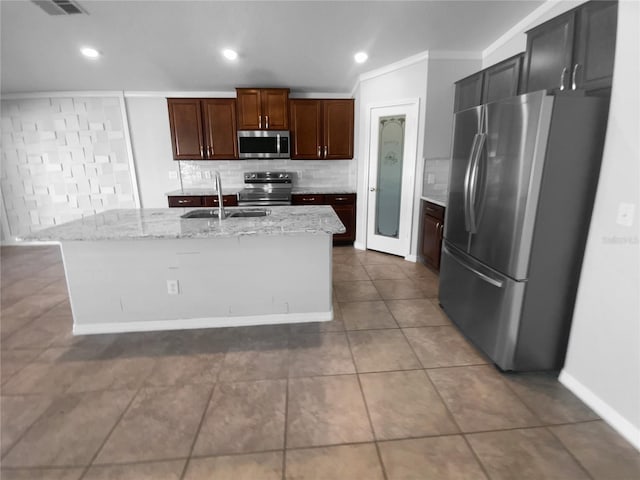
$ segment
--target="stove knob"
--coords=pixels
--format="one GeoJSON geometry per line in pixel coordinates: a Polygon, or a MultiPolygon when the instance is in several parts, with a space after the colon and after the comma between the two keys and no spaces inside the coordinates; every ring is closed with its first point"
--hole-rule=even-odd
{"type": "Polygon", "coordinates": [[[279,174],[279,178],[285,178],[285,175],[281,173],[279,174]]]}

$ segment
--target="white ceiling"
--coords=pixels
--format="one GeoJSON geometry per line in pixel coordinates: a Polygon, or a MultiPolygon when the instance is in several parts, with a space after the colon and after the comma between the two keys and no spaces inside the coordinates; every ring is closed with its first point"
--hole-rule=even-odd
{"type": "Polygon", "coordinates": [[[30,1],[1,0],[1,88],[3,93],[68,90],[207,91],[229,91],[242,86],[288,86],[298,92],[350,92],[360,74],[389,64],[426,50],[480,52],[545,1],[395,1],[387,2],[343,1],[249,2],[189,1],[78,1],[89,15],[50,16],[30,1]],[[96,61],[87,60],[78,53],[83,45],[94,46],[104,54],[96,61]],[[223,47],[234,47],[240,54],[239,60],[232,64],[220,56],[223,47]],[[352,55],[361,49],[368,52],[369,60],[363,65],[355,65],[352,55]]]}

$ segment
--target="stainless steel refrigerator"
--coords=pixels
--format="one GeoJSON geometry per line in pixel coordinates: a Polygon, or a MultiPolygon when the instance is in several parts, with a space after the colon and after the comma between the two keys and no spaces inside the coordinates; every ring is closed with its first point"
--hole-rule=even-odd
{"type": "Polygon", "coordinates": [[[465,335],[501,369],[518,371],[559,369],[563,364],[583,255],[599,173],[608,113],[608,99],[575,95],[552,96],[541,91],[506,99],[459,112],[455,116],[449,199],[446,214],[441,265],[439,300],[444,310],[465,335]]]}

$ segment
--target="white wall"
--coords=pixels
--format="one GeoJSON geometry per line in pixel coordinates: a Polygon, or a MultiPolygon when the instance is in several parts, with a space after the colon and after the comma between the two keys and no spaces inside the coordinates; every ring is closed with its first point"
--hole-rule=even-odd
{"type": "MultiPolygon", "coordinates": [[[[362,79],[356,92],[358,109],[356,114],[359,118],[357,140],[357,209],[356,246],[363,248],[366,244],[366,228],[368,185],[368,164],[365,156],[368,149],[368,141],[370,125],[369,110],[371,106],[400,100],[419,99],[419,115],[416,171],[414,176],[415,190],[417,195],[421,192],[422,184],[423,157],[424,143],[425,111],[427,88],[427,75],[428,59],[426,54],[414,58],[406,62],[391,66],[383,72],[375,72],[362,79]]],[[[415,197],[410,255],[415,256],[416,252],[417,234],[419,223],[419,196],[415,197]]]]}
{"type": "Polygon", "coordinates": [[[454,82],[482,69],[482,63],[480,59],[456,59],[434,58],[430,56],[428,66],[428,80],[424,154],[424,177],[422,187],[422,194],[438,198],[446,198],[448,187],[452,136],[453,132],[453,114],[455,91],[454,82]],[[428,178],[432,177],[432,182],[428,184],[428,178]]]}
{"type": "Polygon", "coordinates": [[[179,168],[179,162],[173,160],[167,102],[165,97],[127,97],[125,100],[131,136],[131,140],[136,169],[138,173],[138,183],[142,208],[167,208],[167,201],[165,193],[180,188],[180,183],[177,174],[179,168]],[[169,171],[174,171],[177,175],[175,180],[169,180],[169,171]]]}
{"type": "Polygon", "coordinates": [[[122,94],[75,94],[66,95],[54,94],[34,94],[4,97],[2,101],[2,158],[1,183],[5,218],[3,222],[4,240],[54,225],[115,208],[135,208],[138,202],[129,146],[127,125],[122,94]]]}
{"type": "Polygon", "coordinates": [[[619,5],[616,54],[610,114],[602,166],[574,315],[568,352],[561,380],[640,449],[640,307],[639,303],[640,281],[640,246],[638,236],[640,196],[640,118],[640,64],[640,3],[633,1],[621,1],[619,5]],[[631,203],[636,205],[633,227],[624,227],[615,223],[619,203],[631,203]]]}
{"type": "MultiPolygon", "coordinates": [[[[635,0],[620,0],[619,5],[616,53],[612,95],[607,134],[598,188],[582,270],[565,366],[559,379],[640,450],[640,308],[638,297],[640,290],[640,246],[638,242],[638,209],[640,202],[638,161],[640,157],[639,86],[640,4],[635,0]],[[636,204],[633,228],[622,227],[616,224],[617,207],[621,202],[636,204]]],[[[489,66],[526,49],[526,36],[523,32],[583,2],[563,1],[558,3],[549,2],[545,4],[484,52],[483,67],[489,66]]]]}

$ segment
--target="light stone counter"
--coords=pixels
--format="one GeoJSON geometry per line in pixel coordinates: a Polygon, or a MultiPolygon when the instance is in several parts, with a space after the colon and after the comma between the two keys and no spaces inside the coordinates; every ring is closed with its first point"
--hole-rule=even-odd
{"type": "MultiPolygon", "coordinates": [[[[213,187],[208,188],[187,188],[179,190],[170,191],[165,194],[167,196],[217,196],[217,190],[213,187]]],[[[233,187],[225,188],[223,187],[222,191],[223,195],[235,195],[244,187],[233,187]]]]}
{"type": "MultiPolygon", "coordinates": [[[[112,210],[49,228],[23,236],[21,240],[40,241],[90,241],[113,240],[158,239],[195,239],[216,237],[261,236],[309,234],[326,234],[343,233],[346,229],[330,206],[274,206],[268,208],[272,213],[264,217],[243,218],[231,217],[221,221],[217,219],[184,219],[179,217],[187,211],[209,209],[180,208],[112,210]]],[[[249,209],[258,207],[226,207],[226,212],[238,209],[249,209]]]]}
{"type": "Polygon", "coordinates": [[[347,187],[307,187],[297,186],[292,189],[292,194],[351,194],[355,193],[355,188],[347,187]]]}
{"type": "Polygon", "coordinates": [[[423,195],[422,194],[421,199],[435,204],[444,207],[446,207],[448,198],[444,195],[423,195]]]}

